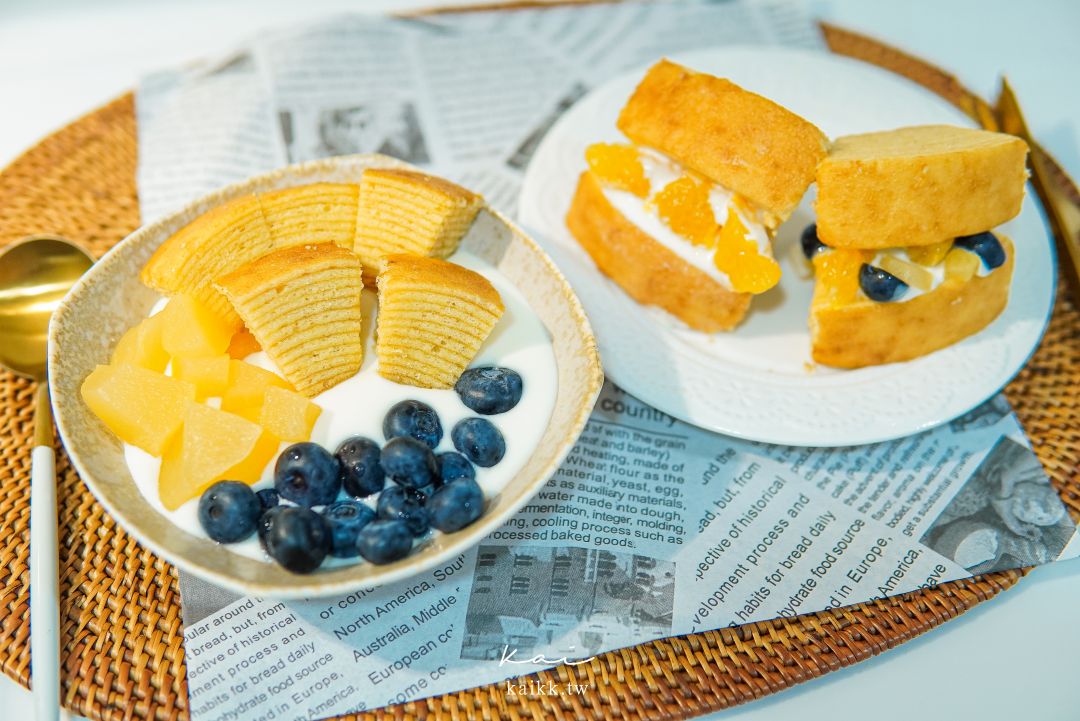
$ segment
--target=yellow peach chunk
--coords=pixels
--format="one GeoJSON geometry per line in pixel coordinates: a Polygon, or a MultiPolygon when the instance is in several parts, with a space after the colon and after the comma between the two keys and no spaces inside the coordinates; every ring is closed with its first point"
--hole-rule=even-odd
{"type": "Polygon", "coordinates": [[[924,268],[891,255],[884,255],[878,264],[881,269],[895,276],[908,285],[923,291],[929,291],[933,284],[933,275],[924,268]]]}
{"type": "Polygon", "coordinates": [[[314,425],[323,410],[302,395],[276,386],[268,386],[265,392],[260,418],[260,425],[282,441],[293,442],[300,442],[309,440],[314,425]]]}
{"type": "Polygon", "coordinates": [[[173,361],[172,370],[173,377],[192,383],[196,389],[196,399],[202,401],[209,397],[221,397],[228,386],[231,358],[227,355],[223,354],[218,356],[208,357],[178,357],[173,361]]]}
{"type": "Polygon", "coordinates": [[[163,346],[163,325],[160,313],[145,319],[127,331],[119,340],[114,350],[110,363],[112,365],[127,364],[137,366],[160,373],[164,372],[169,362],[169,354],[163,346]]]}
{"type": "Polygon", "coordinates": [[[239,360],[230,359],[228,384],[222,397],[221,409],[238,415],[252,422],[259,423],[266,389],[272,386],[290,390],[295,390],[288,381],[267,370],[239,360]]]}
{"type": "Polygon", "coordinates": [[[259,480],[263,471],[275,455],[280,445],[279,441],[256,424],[232,414],[199,403],[189,402],[183,411],[183,431],[164,456],[159,477],[159,496],[167,510],[175,510],[190,499],[197,497],[211,485],[219,480],[233,480],[251,484],[259,480]]]}
{"type": "Polygon", "coordinates": [[[217,315],[201,302],[189,296],[179,295],[172,298],[161,312],[163,327],[163,343],[165,350],[174,357],[200,357],[215,356],[225,353],[233,334],[233,327],[217,315]]]}
{"type": "Polygon", "coordinates": [[[967,282],[975,275],[982,261],[977,254],[961,248],[953,248],[945,258],[945,276],[947,281],[962,282],[967,282]]]}
{"type": "Polygon", "coordinates": [[[924,266],[935,266],[941,263],[946,257],[953,245],[952,239],[925,246],[911,246],[906,248],[907,255],[912,262],[924,266]]]}
{"type": "Polygon", "coordinates": [[[262,350],[258,341],[250,331],[245,328],[234,334],[231,340],[227,350],[228,355],[238,360],[242,360],[252,354],[262,350]]]}
{"type": "Polygon", "coordinates": [[[122,440],[159,457],[169,442],[180,429],[185,405],[195,399],[195,387],[190,383],[133,365],[99,365],[83,382],[81,392],[84,401],[106,426],[122,440]]]}

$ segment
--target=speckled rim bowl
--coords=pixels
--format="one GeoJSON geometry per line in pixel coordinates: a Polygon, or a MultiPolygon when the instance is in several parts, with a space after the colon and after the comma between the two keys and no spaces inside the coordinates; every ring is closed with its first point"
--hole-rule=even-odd
{"type": "Polygon", "coordinates": [[[527,463],[488,504],[485,514],[473,525],[456,533],[438,536],[418,546],[406,559],[382,567],[367,563],[296,576],[274,564],[223,551],[215,542],[188,534],[155,510],[141,494],[128,471],[120,441],[92,414],[79,395],[81,383],[97,364],[107,363],[119,335],[146,316],[159,295],[141,284],[138,272],[161,243],[182,226],[213,207],[240,195],[321,181],[356,182],[366,167],[409,167],[403,163],[381,155],[355,155],[295,165],[237,183],[199,199],[178,212],[138,229],[103,257],[72,290],[55,313],[49,335],[50,390],[57,424],[68,454],[84,482],[113,517],[143,545],[180,568],[242,594],[283,599],[331,596],[404,579],[446,562],[477,543],[526,504],[554,473],[584,428],[603,381],[596,342],[581,304],[553,262],[522,230],[493,209],[483,209],[461,246],[493,263],[522,292],[551,335],[557,362],[557,396],[549,425],[527,463]]]}

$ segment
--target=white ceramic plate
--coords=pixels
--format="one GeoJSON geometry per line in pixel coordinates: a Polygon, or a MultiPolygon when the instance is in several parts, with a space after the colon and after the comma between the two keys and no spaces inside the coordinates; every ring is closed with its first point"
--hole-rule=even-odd
{"type": "MultiPolygon", "coordinates": [[[[778,287],[754,299],[749,316],[735,331],[710,335],[696,332],[657,308],[639,305],[602,274],[568,232],[564,221],[589,143],[622,139],[614,124],[619,111],[644,73],[644,68],[606,83],[581,100],[550,130],[527,171],[520,203],[520,216],[558,263],[585,306],[597,336],[606,373],[617,384],[644,401],[686,422],[725,434],[771,443],[812,446],[855,445],[905,436],[948,421],[991,397],[1019,371],[1036,347],[1048,321],[1054,297],[1056,269],[1052,243],[1029,190],[1021,215],[1001,228],[1017,245],[1011,300],[999,318],[981,332],[949,348],[912,361],[856,370],[840,370],[811,365],[807,316],[813,281],[799,279],[788,261],[791,246],[812,218],[812,191],[780,231],[774,247],[784,273],[778,287]]],[[[850,59],[802,51],[747,47],[697,51],[672,58],[690,67],[724,77],[784,105],[815,123],[829,136],[932,123],[972,125],[968,119],[944,101],[905,79],[850,59]]]]}

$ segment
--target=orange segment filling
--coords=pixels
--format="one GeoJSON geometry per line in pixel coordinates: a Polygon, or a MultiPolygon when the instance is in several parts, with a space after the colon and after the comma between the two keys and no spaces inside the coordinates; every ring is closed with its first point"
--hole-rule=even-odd
{"type": "Polygon", "coordinates": [[[826,294],[827,300],[835,304],[846,304],[854,301],[859,290],[859,272],[863,263],[868,262],[870,255],[861,250],[839,248],[817,253],[812,260],[818,279],[818,285],[826,294]]]}
{"type": "Polygon", "coordinates": [[[709,201],[709,188],[684,175],[665,186],[652,200],[658,216],[676,233],[696,245],[711,247],[715,244],[718,227],[713,210],[709,201]]]}
{"type": "Polygon", "coordinates": [[[755,294],[764,292],[777,284],[781,274],[780,267],[774,259],[760,254],[758,244],[751,238],[745,225],[737,213],[729,211],[726,223],[721,227],[718,241],[713,260],[716,267],[728,276],[735,291],[755,294]]]}
{"type": "Polygon", "coordinates": [[[781,272],[778,264],[772,257],[763,253],[736,210],[752,218],[754,214],[744,199],[736,195],[732,197],[728,218],[724,226],[719,225],[711,200],[712,185],[686,171],[654,193],[639,149],[633,145],[600,143],[588,147],[585,154],[590,171],[605,187],[630,193],[646,201],[646,209],[657,216],[672,232],[694,245],[714,250],[712,261],[716,268],[727,276],[734,291],[758,294],[777,285],[781,272]]]}
{"type": "Polygon", "coordinates": [[[645,174],[638,150],[634,146],[599,143],[589,146],[586,150],[586,160],[591,171],[606,185],[612,188],[623,190],[643,199],[647,197],[650,191],[650,183],[645,174]]]}

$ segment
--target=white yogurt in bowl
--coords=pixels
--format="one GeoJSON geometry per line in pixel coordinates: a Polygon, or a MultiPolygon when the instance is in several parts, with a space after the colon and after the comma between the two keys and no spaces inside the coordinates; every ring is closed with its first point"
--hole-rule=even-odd
{"type": "MultiPolygon", "coordinates": [[[[489,262],[467,251],[458,251],[448,260],[484,275],[501,295],[506,310],[470,366],[500,365],[518,372],[524,381],[520,403],[505,413],[483,417],[492,422],[504,436],[507,450],[501,462],[490,468],[476,467],[476,479],[488,500],[498,494],[523,467],[539,443],[551,416],[558,387],[556,357],[549,332],[521,292],[489,262]]],[[[478,415],[463,404],[454,389],[424,389],[391,382],[378,374],[374,340],[377,311],[376,292],[366,289],[362,294],[364,361],[358,374],[311,399],[323,410],[309,439],[333,452],[344,439],[358,435],[385,444],[381,426],[387,411],[399,401],[411,399],[427,403],[437,412],[444,432],[436,453],[455,450],[449,436],[458,421],[478,415]]],[[[124,455],[133,480],[148,503],[182,530],[202,538],[208,538],[197,518],[198,498],[193,498],[174,511],[164,508],[157,489],[161,460],[129,444],[124,444],[124,455]]],[[[241,542],[221,545],[227,551],[272,563],[254,535],[241,542]]],[[[263,351],[247,357],[245,361],[280,374],[267,355],[263,351]]],[[[254,489],[273,488],[274,459],[265,469],[254,489]]],[[[363,562],[361,558],[339,559],[328,556],[321,567],[330,568],[363,562]]],[[[377,494],[363,500],[374,509],[377,494]]],[[[215,406],[220,399],[208,399],[215,406]]],[[[164,298],[154,309],[164,306],[164,298]]],[[[387,478],[387,488],[394,483],[387,478]]]]}

